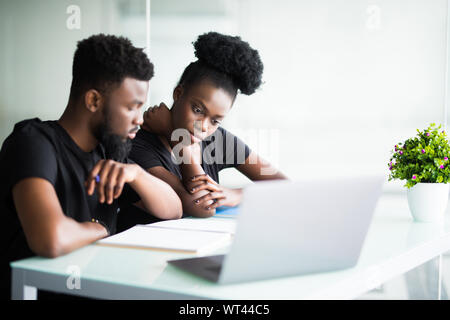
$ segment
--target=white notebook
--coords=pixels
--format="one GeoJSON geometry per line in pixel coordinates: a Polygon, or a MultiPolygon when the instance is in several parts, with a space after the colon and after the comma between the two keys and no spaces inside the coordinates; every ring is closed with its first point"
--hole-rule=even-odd
{"type": "Polygon", "coordinates": [[[157,249],[177,251],[181,251],[200,254],[208,252],[227,245],[231,242],[231,233],[179,229],[165,228],[138,225],[125,231],[103,239],[96,242],[96,244],[110,246],[127,247],[149,249],[157,249]]]}
{"type": "Polygon", "coordinates": [[[205,231],[220,232],[235,234],[236,228],[236,219],[210,218],[183,218],[185,219],[169,220],[145,225],[143,226],[150,227],[154,227],[175,229],[205,231]]]}

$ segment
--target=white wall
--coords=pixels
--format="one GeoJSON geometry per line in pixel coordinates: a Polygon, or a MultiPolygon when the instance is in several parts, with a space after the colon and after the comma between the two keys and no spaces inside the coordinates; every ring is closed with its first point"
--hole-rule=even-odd
{"type": "MultiPolygon", "coordinates": [[[[119,5],[125,1],[101,0],[0,0],[0,141],[2,142],[11,131],[15,123],[26,118],[39,117],[43,120],[59,118],[66,106],[70,89],[72,61],[77,41],[99,32],[114,34],[126,35],[138,46],[145,47],[145,2],[141,15],[121,14],[119,5]],[[81,18],[80,29],[68,29],[66,23],[71,14],[66,12],[69,5],[76,5],[80,8],[81,18]]],[[[129,0],[124,4],[142,2],[141,0],[129,0]]]]}
{"type": "MultiPolygon", "coordinates": [[[[157,73],[152,91],[152,103],[158,103],[162,100],[171,103],[171,90],[188,62],[193,61],[192,43],[198,34],[212,30],[237,34],[260,51],[265,66],[264,87],[251,97],[240,96],[223,126],[239,133],[255,149],[259,145],[275,151],[266,156],[277,160],[281,170],[296,179],[327,175],[345,175],[363,173],[387,173],[387,166],[391,148],[398,142],[416,133],[415,128],[424,128],[431,122],[442,123],[444,115],[444,86],[445,74],[447,1],[407,0],[376,1],[348,0],[278,0],[242,0],[229,2],[220,15],[210,15],[199,7],[197,15],[177,13],[176,17],[170,15],[168,7],[162,13],[152,12],[152,58],[156,61],[157,73]],[[278,146],[263,139],[250,138],[259,130],[262,137],[269,132],[278,132],[278,146]]],[[[237,173],[225,172],[220,179],[226,183],[233,185],[246,182],[237,173]]],[[[390,183],[387,187],[397,189],[402,183],[390,183]]],[[[175,9],[177,1],[169,1],[168,6],[175,9]]]]}

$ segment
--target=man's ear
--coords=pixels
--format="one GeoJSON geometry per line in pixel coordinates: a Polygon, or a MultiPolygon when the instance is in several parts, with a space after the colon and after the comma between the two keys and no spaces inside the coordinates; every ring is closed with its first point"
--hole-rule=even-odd
{"type": "Polygon", "coordinates": [[[184,91],[184,88],[181,86],[179,85],[174,89],[173,94],[173,98],[174,102],[178,100],[180,98],[184,91]]]}
{"type": "Polygon", "coordinates": [[[101,94],[96,90],[95,89],[91,89],[85,92],[84,98],[85,106],[90,112],[94,113],[96,112],[102,107],[103,103],[103,98],[101,94]]]}

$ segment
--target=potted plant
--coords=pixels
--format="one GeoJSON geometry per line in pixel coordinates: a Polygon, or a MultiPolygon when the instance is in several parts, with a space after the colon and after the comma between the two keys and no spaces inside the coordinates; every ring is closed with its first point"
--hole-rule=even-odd
{"type": "Polygon", "coordinates": [[[413,217],[416,221],[425,222],[433,222],[442,221],[447,205],[448,201],[450,174],[450,146],[445,131],[440,131],[441,127],[432,123],[428,128],[422,131],[417,130],[418,133],[416,137],[408,139],[402,143],[398,143],[391,152],[392,154],[388,165],[390,170],[389,181],[394,179],[405,180],[406,182],[408,204],[413,217]]]}

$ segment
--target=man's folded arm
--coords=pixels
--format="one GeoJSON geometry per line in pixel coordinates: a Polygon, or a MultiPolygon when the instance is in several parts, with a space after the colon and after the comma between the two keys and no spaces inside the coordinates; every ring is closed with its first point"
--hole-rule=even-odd
{"type": "Polygon", "coordinates": [[[52,184],[46,179],[33,177],[23,179],[16,183],[12,189],[12,194],[15,207],[29,246],[32,251],[39,256],[48,257],[55,257],[66,254],[74,250],[96,241],[108,235],[107,231],[102,225],[92,222],[78,222],[64,214],[60,204],[55,190],[52,184]]]}
{"type": "Polygon", "coordinates": [[[137,206],[146,211],[161,219],[179,219],[182,215],[182,202],[177,194],[168,183],[156,175],[146,171],[137,165],[134,165],[139,168],[139,172],[135,180],[129,183],[130,187],[138,194],[141,200],[136,203],[137,206]]]}

